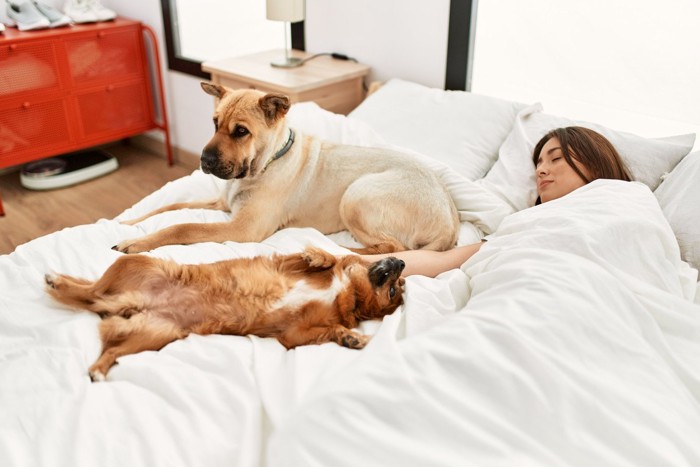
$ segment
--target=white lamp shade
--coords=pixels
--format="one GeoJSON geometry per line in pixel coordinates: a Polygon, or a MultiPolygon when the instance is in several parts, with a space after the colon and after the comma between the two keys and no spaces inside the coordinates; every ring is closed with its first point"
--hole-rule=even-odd
{"type": "Polygon", "coordinates": [[[279,21],[296,22],[304,20],[305,16],[305,0],[266,0],[266,17],[268,20],[279,21]]]}

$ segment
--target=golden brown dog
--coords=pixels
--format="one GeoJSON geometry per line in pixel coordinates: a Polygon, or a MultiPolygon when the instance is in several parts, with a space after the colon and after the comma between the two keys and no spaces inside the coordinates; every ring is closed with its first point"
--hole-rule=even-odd
{"type": "Polygon", "coordinates": [[[180,208],[203,208],[228,210],[233,214],[230,222],[175,225],[139,238],[123,241],[112,248],[125,253],[137,253],[172,244],[189,244],[207,241],[259,242],[284,227],[312,227],[325,234],[347,230],[367,248],[359,252],[389,252],[410,249],[447,250],[455,245],[459,227],[457,211],[447,191],[435,174],[412,156],[387,149],[368,148],[334,144],[298,134],[286,124],[285,116],[291,103],[285,95],[247,89],[232,90],[216,84],[202,83],[203,90],[220,99],[213,116],[215,134],[202,152],[201,167],[204,172],[229,181],[220,199],[170,205],[127,223],[134,224],[154,214],[180,208]]]}
{"type": "Polygon", "coordinates": [[[88,310],[101,315],[100,332],[103,347],[101,356],[88,370],[93,381],[104,380],[106,373],[119,357],[147,350],[158,350],[167,344],[190,334],[226,334],[276,337],[285,347],[332,342],[354,349],[363,348],[370,338],[353,330],[360,320],[377,319],[393,312],[401,304],[404,280],[400,275],[405,262],[391,257],[369,264],[356,255],[336,257],[320,249],[307,248],[303,253],[236,259],[201,265],[184,265],[143,255],[122,256],[95,282],[64,275],[46,275],[47,292],[56,300],[70,307],[88,310]]]}

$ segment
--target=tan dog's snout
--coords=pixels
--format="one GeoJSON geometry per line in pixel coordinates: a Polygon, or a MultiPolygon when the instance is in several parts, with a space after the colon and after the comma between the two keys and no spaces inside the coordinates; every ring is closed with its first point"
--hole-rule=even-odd
{"type": "Polygon", "coordinates": [[[249,164],[245,160],[238,163],[227,159],[224,153],[217,144],[209,144],[203,149],[200,160],[200,164],[203,172],[209,174],[213,175],[221,179],[238,179],[243,178],[248,175],[249,169],[249,164]]]}
{"type": "Polygon", "coordinates": [[[221,154],[216,146],[207,146],[203,149],[200,160],[201,167],[204,173],[211,174],[216,171],[217,167],[218,167],[221,154]]]}

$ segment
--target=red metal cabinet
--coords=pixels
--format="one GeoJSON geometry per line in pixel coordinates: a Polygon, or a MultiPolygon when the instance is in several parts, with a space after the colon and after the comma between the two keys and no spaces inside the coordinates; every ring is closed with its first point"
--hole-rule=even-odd
{"type": "MultiPolygon", "coordinates": [[[[116,140],[154,129],[164,130],[168,160],[172,165],[172,159],[157,45],[154,33],[140,22],[119,18],[114,21],[49,30],[21,32],[9,27],[0,38],[0,168],[11,166],[116,140]],[[156,114],[146,52],[147,44],[144,34],[148,36],[157,72],[154,83],[158,91],[159,119],[156,114]]],[[[4,214],[0,200],[0,215],[4,214]]]]}

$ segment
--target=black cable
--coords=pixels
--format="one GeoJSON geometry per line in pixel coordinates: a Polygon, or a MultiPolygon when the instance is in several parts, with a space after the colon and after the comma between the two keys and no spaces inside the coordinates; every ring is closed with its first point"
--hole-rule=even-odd
{"type": "Polygon", "coordinates": [[[308,61],[321,56],[330,56],[335,59],[341,60],[352,61],[358,63],[356,59],[343,54],[337,53],[317,53],[306,58],[301,61],[298,65],[302,65],[308,61]]]}

